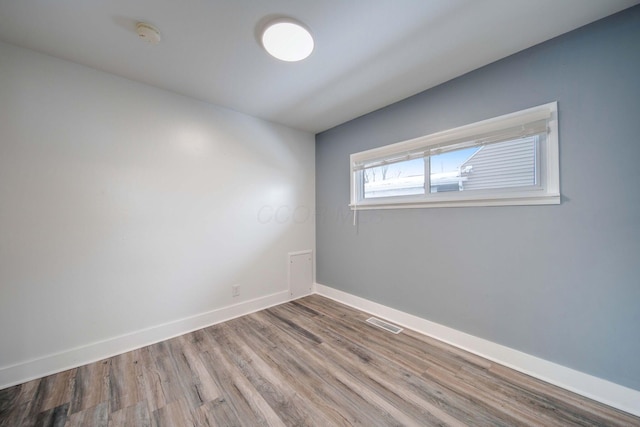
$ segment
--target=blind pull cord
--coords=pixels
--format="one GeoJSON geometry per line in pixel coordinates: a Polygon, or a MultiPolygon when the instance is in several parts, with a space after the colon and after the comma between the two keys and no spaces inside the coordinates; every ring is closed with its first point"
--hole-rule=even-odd
{"type": "MultiPolygon", "coordinates": [[[[354,200],[353,213],[353,226],[355,227],[357,223],[357,209],[358,205],[357,204],[359,196],[356,192],[357,186],[357,178],[356,180],[354,176],[353,179],[353,193],[355,196],[354,200]]],[[[353,170],[352,173],[353,175],[353,170]]]]}

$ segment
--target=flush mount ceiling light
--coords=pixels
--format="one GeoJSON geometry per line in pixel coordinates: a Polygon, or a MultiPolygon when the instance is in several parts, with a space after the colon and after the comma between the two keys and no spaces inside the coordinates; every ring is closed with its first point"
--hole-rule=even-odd
{"type": "Polygon", "coordinates": [[[314,48],[314,41],[309,31],[300,23],[288,18],[282,18],[270,22],[265,28],[262,34],[262,42],[263,46],[268,53],[274,57],[283,61],[292,62],[303,60],[311,54],[314,48]]]}

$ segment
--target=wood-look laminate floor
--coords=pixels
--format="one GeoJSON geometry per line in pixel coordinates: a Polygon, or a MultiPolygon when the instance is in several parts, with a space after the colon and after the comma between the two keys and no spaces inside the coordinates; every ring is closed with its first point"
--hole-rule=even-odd
{"type": "Polygon", "coordinates": [[[640,419],[550,385],[411,331],[395,335],[365,323],[366,314],[322,297],[314,295],[121,355],[0,391],[0,426],[303,426],[482,425],[566,426],[571,425],[640,426],[640,419]]]}

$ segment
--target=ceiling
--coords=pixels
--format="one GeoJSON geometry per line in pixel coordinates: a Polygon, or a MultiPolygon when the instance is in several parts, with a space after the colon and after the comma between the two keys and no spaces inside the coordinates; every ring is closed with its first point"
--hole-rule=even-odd
{"type": "Polygon", "coordinates": [[[0,40],[45,53],[251,115],[310,132],[317,133],[417,93],[499,59],[636,4],[639,0],[301,0],[56,0],[0,0],[0,40]],[[260,47],[258,34],[265,22],[277,16],[293,17],[305,23],[314,35],[316,46],[311,56],[300,63],[285,63],[271,57],[260,47]],[[154,24],[162,33],[162,42],[154,46],[139,40],[134,31],[137,20],[154,24]]]}

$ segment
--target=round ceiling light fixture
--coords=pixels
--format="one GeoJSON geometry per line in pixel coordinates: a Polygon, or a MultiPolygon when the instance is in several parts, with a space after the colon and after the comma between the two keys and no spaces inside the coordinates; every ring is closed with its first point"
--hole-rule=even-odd
{"type": "Polygon", "coordinates": [[[302,60],[308,57],[312,52],[314,48],[314,41],[309,31],[300,23],[288,18],[282,18],[270,22],[263,31],[262,36],[262,43],[265,50],[274,57],[282,61],[293,62],[302,60]]]}

